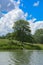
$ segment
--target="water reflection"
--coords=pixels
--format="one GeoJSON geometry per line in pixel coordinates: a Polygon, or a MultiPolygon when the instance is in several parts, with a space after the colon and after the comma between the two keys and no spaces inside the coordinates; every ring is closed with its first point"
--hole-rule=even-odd
{"type": "Polygon", "coordinates": [[[10,58],[12,58],[10,59],[14,61],[12,62],[16,62],[13,64],[18,65],[28,65],[30,61],[30,58],[32,51],[23,50],[19,50],[19,51],[11,53],[10,57],[11,56],[10,58]],[[28,57],[29,57],[29,58],[28,59],[28,57]]]}
{"type": "Polygon", "coordinates": [[[0,52],[0,65],[43,65],[43,51],[38,51],[32,50],[34,51],[24,50],[14,50],[16,51],[8,52],[0,52]]]}

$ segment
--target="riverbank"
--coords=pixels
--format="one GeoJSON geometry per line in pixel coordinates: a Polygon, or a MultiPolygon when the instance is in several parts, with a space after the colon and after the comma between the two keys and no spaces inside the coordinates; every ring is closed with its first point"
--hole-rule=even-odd
{"type": "Polygon", "coordinates": [[[6,39],[0,39],[0,50],[13,50],[18,49],[22,49],[35,50],[43,50],[43,44],[38,44],[26,43],[25,42],[23,43],[19,41],[6,39]]]}

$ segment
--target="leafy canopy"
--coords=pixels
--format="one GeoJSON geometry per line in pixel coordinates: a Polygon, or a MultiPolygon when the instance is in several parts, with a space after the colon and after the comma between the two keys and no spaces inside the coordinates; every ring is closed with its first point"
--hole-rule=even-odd
{"type": "Polygon", "coordinates": [[[25,20],[19,20],[15,22],[13,26],[15,37],[15,39],[23,42],[29,41],[30,43],[31,39],[31,31],[29,26],[29,22],[28,22],[25,20]]]}

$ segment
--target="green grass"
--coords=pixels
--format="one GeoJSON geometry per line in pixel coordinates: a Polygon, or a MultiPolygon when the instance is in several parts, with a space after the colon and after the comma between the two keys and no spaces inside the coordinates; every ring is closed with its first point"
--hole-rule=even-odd
{"type": "Polygon", "coordinates": [[[10,50],[14,49],[12,50],[17,49],[23,49],[36,50],[43,50],[43,44],[38,44],[26,43],[22,43],[19,41],[6,39],[0,39],[0,50],[3,50],[1,49],[6,50],[10,50]]]}

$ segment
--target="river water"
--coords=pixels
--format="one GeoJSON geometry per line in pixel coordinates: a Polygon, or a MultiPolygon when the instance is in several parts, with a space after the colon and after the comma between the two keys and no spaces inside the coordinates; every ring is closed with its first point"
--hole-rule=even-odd
{"type": "Polygon", "coordinates": [[[14,50],[16,51],[6,52],[0,52],[0,65],[43,65],[43,51],[37,51],[39,50],[34,51],[36,50],[31,51],[27,50],[14,50]]]}

